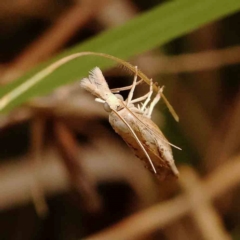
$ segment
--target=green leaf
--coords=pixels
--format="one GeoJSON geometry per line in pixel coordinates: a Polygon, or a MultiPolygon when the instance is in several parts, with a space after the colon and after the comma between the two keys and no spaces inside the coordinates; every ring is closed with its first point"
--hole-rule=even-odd
{"type": "MultiPolygon", "coordinates": [[[[192,31],[205,24],[235,12],[240,9],[240,0],[203,0],[199,1],[189,0],[179,0],[169,2],[158,6],[147,12],[138,16],[124,25],[107,31],[102,33],[97,36],[66,51],[50,61],[47,64],[55,61],[60,58],[73,53],[85,51],[91,51],[107,53],[123,59],[127,59],[145,51],[150,50],[176,38],[192,31]]],[[[46,64],[41,65],[16,81],[0,89],[0,111],[7,111],[20,104],[32,97],[42,95],[48,93],[57,87],[77,80],[87,75],[87,72],[94,67],[98,66],[103,69],[111,67],[114,63],[98,57],[86,56],[70,62],[61,67],[52,74],[42,79],[22,92],[17,97],[3,105],[4,96],[25,82],[38,71],[44,68],[46,64]]]]}

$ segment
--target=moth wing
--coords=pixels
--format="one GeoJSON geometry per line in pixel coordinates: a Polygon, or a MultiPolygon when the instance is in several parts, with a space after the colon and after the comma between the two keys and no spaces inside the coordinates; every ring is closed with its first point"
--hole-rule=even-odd
{"type": "Polygon", "coordinates": [[[155,164],[156,168],[160,167],[161,169],[162,175],[167,175],[170,171],[174,175],[178,177],[179,173],[175,164],[174,161],[171,148],[167,140],[161,131],[155,123],[150,119],[140,114],[133,113],[133,114],[136,118],[136,121],[140,122],[138,124],[134,124],[134,127],[139,129],[134,129],[137,134],[138,137],[143,144],[143,145],[146,150],[150,155],[154,164],[155,164]],[[163,174],[162,170],[165,170],[165,173],[163,174]]]}
{"type": "Polygon", "coordinates": [[[157,137],[159,137],[163,141],[173,147],[179,150],[183,150],[181,148],[171,143],[166,139],[164,135],[156,124],[150,119],[146,117],[139,113],[139,109],[138,109],[134,107],[130,111],[127,106],[125,106],[126,108],[129,112],[131,114],[142,124],[151,129],[156,136],[157,137]],[[150,124],[146,125],[147,122],[151,122],[150,124]]]}
{"type": "Polygon", "coordinates": [[[142,136],[142,141],[146,141],[144,145],[144,146],[147,151],[152,153],[160,165],[164,168],[169,168],[176,177],[179,173],[173,159],[172,150],[167,140],[161,131],[155,123],[150,119],[142,115],[138,114],[134,114],[138,119],[139,122],[140,120],[140,127],[138,131],[142,136]]]}
{"type": "Polygon", "coordinates": [[[114,129],[123,139],[127,144],[134,152],[137,157],[143,161],[146,168],[153,172],[157,172],[158,179],[165,179],[169,175],[173,175],[178,176],[178,171],[174,163],[170,146],[165,141],[161,142],[163,138],[165,139],[164,135],[161,132],[158,127],[154,123],[154,127],[156,127],[159,133],[158,137],[153,130],[152,126],[153,122],[149,119],[145,119],[142,115],[135,116],[139,114],[133,113],[125,108],[122,111],[121,116],[127,123],[129,126],[128,128],[124,123],[115,113],[111,113],[109,116],[110,123],[114,129]],[[170,155],[167,160],[160,154],[163,152],[160,146],[163,146],[164,145],[170,155]],[[141,147],[138,146],[140,141],[141,147]],[[142,122],[145,122],[144,126],[142,122]],[[131,131],[129,129],[130,126],[131,131]],[[134,133],[133,135],[132,130],[134,133]],[[152,164],[154,167],[153,169],[152,164]],[[152,170],[157,169],[154,171],[152,170]]]}

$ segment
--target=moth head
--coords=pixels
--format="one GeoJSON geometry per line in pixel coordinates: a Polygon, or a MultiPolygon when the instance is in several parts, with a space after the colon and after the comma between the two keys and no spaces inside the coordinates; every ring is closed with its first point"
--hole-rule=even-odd
{"type": "Polygon", "coordinates": [[[112,110],[107,102],[104,102],[103,106],[105,111],[107,112],[111,112],[112,110]]]}
{"type": "Polygon", "coordinates": [[[122,100],[123,102],[123,97],[119,94],[111,94],[113,95],[109,96],[107,100],[105,101],[103,106],[104,106],[105,111],[110,112],[113,110],[118,111],[122,109],[123,107],[122,100]]]}

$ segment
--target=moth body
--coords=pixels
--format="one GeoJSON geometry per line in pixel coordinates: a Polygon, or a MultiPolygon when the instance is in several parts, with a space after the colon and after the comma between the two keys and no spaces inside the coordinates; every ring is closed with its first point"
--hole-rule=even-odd
{"type": "Polygon", "coordinates": [[[170,144],[155,123],[151,119],[151,115],[154,108],[161,96],[162,88],[151,102],[152,88],[152,82],[151,80],[149,93],[137,99],[132,99],[134,90],[137,83],[137,67],[136,70],[136,74],[127,99],[124,102],[121,95],[112,93],[108,86],[106,81],[100,69],[97,67],[90,72],[89,78],[84,78],[81,82],[82,87],[97,97],[95,100],[104,104],[104,108],[109,114],[109,121],[116,133],[120,135],[127,144],[133,151],[136,156],[143,161],[145,167],[157,175],[160,180],[173,176],[177,177],[179,173],[175,165],[170,144]],[[141,106],[135,107],[134,102],[143,102],[141,106]]]}

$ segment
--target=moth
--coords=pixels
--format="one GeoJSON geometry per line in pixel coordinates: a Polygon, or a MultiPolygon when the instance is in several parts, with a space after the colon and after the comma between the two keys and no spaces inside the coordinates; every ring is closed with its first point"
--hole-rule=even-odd
{"type": "Polygon", "coordinates": [[[174,161],[171,146],[177,147],[168,142],[168,141],[155,123],[150,119],[154,108],[160,99],[163,88],[159,88],[158,92],[151,102],[151,98],[153,93],[153,82],[151,79],[149,92],[143,96],[133,99],[133,95],[135,88],[142,80],[137,80],[138,76],[137,73],[138,69],[135,66],[135,73],[133,83],[131,86],[110,90],[108,85],[101,71],[97,66],[94,69],[90,71],[89,77],[81,80],[80,86],[94,95],[97,102],[103,103],[104,108],[109,114],[109,121],[116,133],[120,135],[127,144],[133,151],[136,156],[144,162],[144,166],[157,176],[161,181],[172,176],[178,177],[179,173],[174,161]],[[118,92],[129,89],[130,89],[128,96],[125,101],[123,98],[118,92]],[[136,102],[139,105],[135,106],[136,102]]]}

